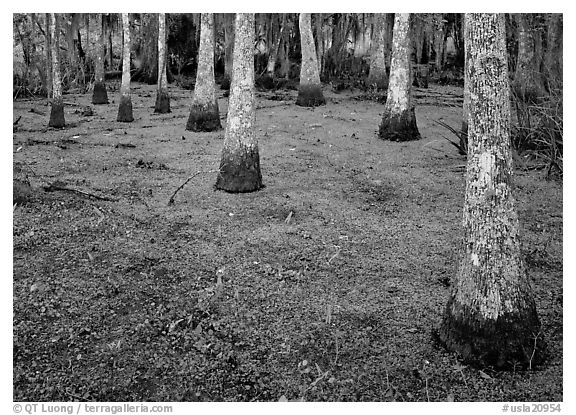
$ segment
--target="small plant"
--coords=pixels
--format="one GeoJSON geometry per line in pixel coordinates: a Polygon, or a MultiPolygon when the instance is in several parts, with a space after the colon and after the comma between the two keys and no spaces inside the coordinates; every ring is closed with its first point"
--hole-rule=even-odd
{"type": "Polygon", "coordinates": [[[449,125],[444,122],[439,120],[435,120],[436,123],[448,130],[458,138],[458,141],[454,141],[442,135],[441,136],[457,148],[460,155],[467,155],[468,147],[468,137],[467,132],[463,131],[458,131],[449,125]]]}

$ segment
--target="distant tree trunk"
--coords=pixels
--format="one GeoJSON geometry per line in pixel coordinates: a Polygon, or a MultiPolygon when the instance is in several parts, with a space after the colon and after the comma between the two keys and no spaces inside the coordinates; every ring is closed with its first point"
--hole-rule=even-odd
{"type": "Polygon", "coordinates": [[[254,14],[237,13],[235,22],[234,63],[224,143],[219,171],[215,188],[235,193],[242,192],[251,192],[259,189],[263,186],[260,165],[258,143],[255,133],[255,106],[254,83],[254,14]]]}
{"type": "Polygon", "coordinates": [[[379,13],[375,15],[375,30],[374,45],[370,59],[370,66],[369,75],[367,79],[367,84],[376,86],[377,89],[386,89],[388,86],[388,76],[386,70],[386,59],[385,54],[386,46],[387,18],[386,14],[379,13]]]}
{"type": "Polygon", "coordinates": [[[319,74],[319,70],[312,33],[311,20],[311,13],[301,13],[299,19],[299,23],[301,43],[302,59],[300,75],[300,81],[296,105],[310,107],[324,105],[326,102],[322,92],[321,84],[319,74]]]}
{"type": "Polygon", "coordinates": [[[224,78],[221,84],[221,88],[226,90],[230,88],[230,84],[232,76],[233,62],[233,50],[235,42],[235,30],[234,26],[235,14],[233,13],[224,13],[224,46],[225,50],[224,65],[224,78]]]}
{"type": "Polygon", "coordinates": [[[561,89],[563,84],[563,15],[556,13],[547,14],[547,45],[544,62],[546,78],[549,89],[561,89]]]}
{"type": "Polygon", "coordinates": [[[51,44],[52,70],[52,97],[50,118],[49,123],[49,127],[60,128],[65,127],[64,106],[62,95],[62,89],[60,71],[59,44],[59,33],[60,27],[58,14],[50,13],[49,17],[50,19],[50,32],[52,40],[51,44]]]}
{"type": "Polygon", "coordinates": [[[500,14],[467,14],[466,31],[466,70],[469,76],[470,101],[469,148],[463,221],[464,233],[464,252],[446,309],[439,336],[449,350],[458,352],[465,360],[485,366],[493,365],[499,368],[512,368],[516,363],[531,368],[541,360],[543,348],[542,334],[530,281],[527,275],[520,248],[518,219],[512,194],[512,158],[510,144],[510,109],[504,16],[500,14]]]}
{"type": "Polygon", "coordinates": [[[270,47],[269,53],[269,57],[266,71],[269,76],[274,76],[276,64],[283,35],[284,29],[285,31],[284,25],[281,25],[279,31],[278,35],[276,36],[275,41],[270,47]]]}
{"type": "Polygon", "coordinates": [[[282,78],[289,79],[290,67],[289,53],[290,47],[290,29],[288,26],[288,17],[285,12],[282,16],[282,32],[280,38],[279,60],[280,60],[279,76],[282,78]]]}
{"type": "Polygon", "coordinates": [[[130,68],[130,32],[129,13],[122,13],[123,45],[122,55],[123,59],[122,64],[122,73],[121,96],[117,118],[117,121],[122,122],[131,122],[134,120],[130,90],[130,83],[131,79],[130,68]]]}
{"type": "Polygon", "coordinates": [[[415,140],[421,138],[417,126],[414,106],[411,99],[411,72],[410,49],[411,45],[409,36],[410,30],[410,14],[396,14],[394,26],[391,65],[387,97],[382,120],[379,130],[379,138],[394,141],[402,141],[415,140]]]}
{"type": "Polygon", "coordinates": [[[435,58],[434,59],[434,68],[436,72],[441,72],[443,68],[444,60],[444,48],[445,42],[444,23],[442,20],[442,14],[435,14],[434,19],[434,33],[433,38],[435,58]]]}
{"type": "Polygon", "coordinates": [[[542,95],[543,86],[541,80],[541,75],[536,64],[535,45],[535,37],[539,33],[534,33],[533,28],[534,15],[521,13],[514,16],[518,26],[518,53],[516,69],[514,77],[514,88],[515,92],[520,99],[525,102],[537,102],[542,95]]]}
{"type": "Polygon", "coordinates": [[[198,55],[198,63],[194,93],[191,111],[186,126],[186,130],[195,131],[214,131],[222,128],[219,115],[218,103],[216,96],[214,73],[214,15],[210,13],[202,13],[201,18],[200,45],[198,55]]]}
{"type": "Polygon", "coordinates": [[[104,65],[105,37],[102,14],[96,14],[96,26],[99,31],[99,38],[96,47],[95,74],[95,80],[92,99],[92,103],[96,105],[108,103],[108,99],[105,81],[104,65]]]}
{"type": "Polygon", "coordinates": [[[157,93],[154,113],[167,113],[171,112],[170,107],[170,97],[168,92],[168,88],[166,68],[167,61],[166,46],[166,18],[165,13],[159,13],[158,18],[158,74],[157,93]]]}
{"type": "Polygon", "coordinates": [[[316,35],[315,39],[317,59],[318,65],[319,74],[322,74],[323,69],[324,51],[324,42],[322,26],[323,20],[323,13],[317,13],[315,17],[315,29],[316,35]]]}
{"type": "Polygon", "coordinates": [[[46,75],[46,90],[48,98],[52,96],[52,88],[53,84],[52,75],[52,58],[51,54],[52,46],[52,41],[50,27],[50,14],[46,12],[45,16],[46,24],[45,30],[46,48],[45,47],[46,61],[45,69],[46,75]]]}

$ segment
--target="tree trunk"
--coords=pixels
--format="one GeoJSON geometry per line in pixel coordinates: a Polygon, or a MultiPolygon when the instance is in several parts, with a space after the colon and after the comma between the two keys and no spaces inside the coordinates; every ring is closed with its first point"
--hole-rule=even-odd
{"type": "Polygon", "coordinates": [[[64,106],[62,95],[62,89],[60,71],[59,44],[59,32],[60,28],[59,23],[59,15],[51,12],[49,16],[50,21],[49,25],[51,38],[52,38],[51,47],[52,69],[52,97],[50,118],[49,123],[49,127],[60,128],[65,127],[64,106]]]}
{"type": "Polygon", "coordinates": [[[414,106],[411,99],[411,87],[410,34],[410,14],[396,14],[393,32],[393,40],[391,65],[387,97],[382,120],[379,130],[379,138],[394,141],[402,141],[415,140],[421,138],[417,126],[414,106]]]}
{"type": "Polygon", "coordinates": [[[537,314],[531,285],[521,256],[517,215],[512,194],[512,158],[510,144],[510,110],[504,14],[466,14],[466,69],[468,73],[470,94],[469,147],[463,220],[464,236],[463,254],[439,333],[440,339],[448,349],[457,352],[467,361],[485,366],[493,365],[499,368],[513,368],[517,364],[531,368],[541,360],[543,348],[541,329],[537,314]]]}
{"type": "Polygon", "coordinates": [[[234,26],[235,14],[233,13],[224,13],[224,35],[225,39],[224,41],[225,45],[224,70],[224,78],[221,84],[221,88],[226,90],[230,89],[230,84],[232,76],[233,64],[233,50],[235,42],[235,30],[234,26]]]}
{"type": "Polygon", "coordinates": [[[312,35],[311,18],[311,13],[301,13],[299,19],[299,23],[301,43],[302,59],[300,75],[300,81],[296,105],[310,107],[324,105],[326,102],[322,92],[319,74],[319,70],[315,48],[314,40],[312,35]]]}
{"type": "Polygon", "coordinates": [[[269,57],[266,71],[268,75],[272,77],[274,76],[276,64],[281,44],[281,38],[282,40],[284,29],[285,31],[284,25],[282,25],[279,30],[278,36],[276,36],[275,42],[271,45],[269,53],[269,57]]]}
{"type": "Polygon", "coordinates": [[[117,121],[122,122],[131,122],[134,120],[130,90],[130,82],[131,78],[130,71],[130,32],[129,13],[122,13],[123,46],[122,53],[122,73],[121,96],[117,118],[117,121]]]}
{"type": "Polygon", "coordinates": [[[159,13],[158,18],[158,72],[157,93],[154,113],[170,113],[170,97],[168,92],[168,88],[166,68],[167,61],[166,46],[166,18],[165,13],[159,13]]]}
{"type": "Polygon", "coordinates": [[[108,103],[108,97],[105,83],[104,64],[105,42],[105,37],[102,14],[96,14],[96,26],[100,32],[98,42],[96,46],[95,77],[94,89],[93,92],[92,103],[96,105],[108,103]]]}
{"type": "Polygon", "coordinates": [[[254,14],[237,13],[235,20],[234,62],[224,143],[219,171],[215,188],[235,193],[255,191],[263,187],[260,166],[258,144],[255,134],[255,105],[254,82],[254,14]]]}
{"type": "MultiPolygon", "coordinates": [[[[468,146],[468,126],[470,114],[469,111],[470,96],[469,83],[470,81],[467,70],[464,70],[464,76],[463,99],[463,114],[461,127],[459,139],[460,143],[459,153],[462,155],[466,155],[468,146]]],[[[464,35],[465,61],[466,66],[466,60],[470,53],[471,52],[466,50],[470,43],[466,41],[466,37],[464,35]]],[[[463,21],[464,30],[465,30],[466,18],[463,21]]]]}
{"type": "Polygon", "coordinates": [[[518,98],[527,103],[533,102],[537,102],[542,95],[543,88],[539,71],[536,65],[535,44],[534,36],[538,34],[533,33],[533,15],[524,13],[514,15],[518,26],[518,53],[516,69],[514,77],[514,90],[518,98]]]}
{"type": "Polygon", "coordinates": [[[442,18],[442,14],[435,14],[434,17],[433,47],[435,53],[434,66],[434,70],[438,73],[442,71],[445,40],[444,23],[442,18]]]}
{"type": "Polygon", "coordinates": [[[315,19],[315,29],[316,35],[315,39],[317,59],[318,65],[319,74],[322,74],[324,55],[324,43],[322,25],[323,27],[323,13],[317,13],[315,19]]]}
{"type": "Polygon", "coordinates": [[[288,80],[290,72],[290,62],[289,57],[290,41],[289,43],[290,35],[290,28],[288,25],[288,17],[285,12],[282,17],[282,30],[280,42],[279,57],[280,61],[279,76],[288,80]]]}
{"type": "Polygon", "coordinates": [[[198,55],[198,63],[194,93],[191,111],[186,126],[186,130],[195,131],[214,131],[222,128],[219,115],[218,103],[216,96],[214,73],[214,15],[210,13],[203,13],[201,16],[201,22],[200,43],[198,55]]]}
{"type": "Polygon", "coordinates": [[[376,32],[375,30],[374,45],[370,60],[370,64],[369,75],[367,79],[367,85],[374,86],[379,90],[385,90],[388,86],[388,76],[386,70],[386,59],[385,55],[386,45],[387,19],[386,14],[378,13],[375,20],[376,32]]]}
{"type": "Polygon", "coordinates": [[[552,13],[547,15],[547,45],[544,63],[547,82],[549,89],[562,89],[563,81],[563,14],[552,13]]]}
{"type": "Polygon", "coordinates": [[[52,48],[52,41],[50,27],[50,22],[49,24],[51,18],[49,13],[45,13],[46,25],[45,31],[46,45],[45,51],[46,57],[46,63],[45,67],[46,73],[46,89],[48,99],[52,96],[52,88],[53,84],[52,75],[53,69],[51,52],[52,48]]]}

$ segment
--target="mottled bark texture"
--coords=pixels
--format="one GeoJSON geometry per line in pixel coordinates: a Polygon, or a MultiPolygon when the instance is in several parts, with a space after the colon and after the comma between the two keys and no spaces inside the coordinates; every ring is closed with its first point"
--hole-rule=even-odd
{"type": "Polygon", "coordinates": [[[324,105],[326,102],[322,92],[316,51],[315,50],[315,45],[312,33],[311,18],[311,13],[301,13],[299,17],[299,23],[302,58],[300,76],[300,81],[296,105],[310,107],[324,105]]]}
{"type": "Polygon", "coordinates": [[[375,87],[380,90],[385,90],[388,86],[388,76],[386,70],[386,59],[385,54],[386,46],[387,22],[388,20],[386,14],[379,13],[375,15],[374,27],[375,33],[373,41],[374,46],[370,58],[370,65],[369,74],[367,80],[367,85],[375,87]]]}
{"type": "Polygon", "coordinates": [[[154,112],[163,114],[171,112],[170,107],[170,97],[168,91],[168,87],[166,67],[167,60],[166,47],[166,18],[165,13],[159,13],[158,18],[158,72],[157,93],[154,112]]]}
{"type": "MultiPolygon", "coordinates": [[[[460,145],[459,154],[463,155],[467,155],[468,137],[468,133],[469,107],[470,97],[468,72],[465,69],[464,74],[463,103],[463,113],[461,126],[459,139],[460,145]]],[[[469,45],[464,38],[465,58],[470,55],[469,54],[466,49],[469,45]]],[[[466,19],[463,19],[463,25],[465,25],[466,19]]]]}
{"type": "Polygon", "coordinates": [[[117,117],[117,121],[122,122],[131,122],[134,120],[133,115],[132,104],[130,90],[130,83],[131,79],[130,70],[130,34],[129,17],[128,13],[122,13],[123,45],[122,77],[121,90],[121,95],[118,113],[117,117]]]}
{"type": "Polygon", "coordinates": [[[255,134],[255,106],[254,83],[254,14],[237,13],[235,20],[234,62],[224,143],[219,171],[215,188],[235,193],[255,191],[263,187],[260,166],[258,144],[255,134]]]}
{"type": "Polygon", "coordinates": [[[394,141],[406,141],[420,139],[420,134],[416,123],[415,110],[411,98],[411,90],[410,31],[410,14],[396,14],[394,24],[391,65],[387,97],[382,120],[379,130],[379,138],[394,141]]]}
{"type": "Polygon", "coordinates": [[[463,254],[438,336],[448,349],[456,352],[466,361],[482,365],[492,365],[498,368],[532,367],[542,361],[543,341],[531,285],[521,256],[518,219],[511,192],[512,158],[510,144],[510,111],[504,14],[466,14],[466,69],[468,73],[470,94],[469,143],[463,223],[464,233],[463,254]]]}
{"type": "Polygon", "coordinates": [[[186,130],[195,131],[214,131],[222,128],[219,115],[218,104],[216,96],[214,73],[214,15],[209,13],[203,13],[201,16],[201,26],[200,43],[198,55],[198,64],[194,94],[191,111],[187,123],[186,130]]]}
{"type": "Polygon", "coordinates": [[[51,40],[52,40],[51,44],[52,82],[52,94],[51,109],[49,123],[49,127],[60,128],[65,127],[64,106],[62,95],[62,89],[60,71],[59,46],[59,15],[50,12],[49,17],[50,21],[49,25],[51,40]]]}
{"type": "Polygon", "coordinates": [[[104,64],[105,42],[106,41],[105,36],[102,18],[102,14],[96,14],[96,26],[99,31],[99,36],[96,48],[95,71],[95,81],[93,90],[92,103],[96,105],[104,104],[108,104],[108,97],[105,83],[104,64]]]}

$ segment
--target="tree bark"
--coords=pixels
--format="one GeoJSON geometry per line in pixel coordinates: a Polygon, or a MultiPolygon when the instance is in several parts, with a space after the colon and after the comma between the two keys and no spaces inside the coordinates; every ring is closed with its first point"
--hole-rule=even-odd
{"type": "Polygon", "coordinates": [[[388,77],[386,69],[386,44],[387,22],[387,18],[386,14],[378,13],[375,20],[375,32],[374,45],[370,60],[370,64],[369,75],[367,79],[367,84],[375,87],[380,90],[385,90],[388,86],[388,77]]]}
{"type": "Polygon", "coordinates": [[[95,74],[95,80],[92,99],[92,103],[96,105],[107,104],[108,100],[107,92],[105,83],[104,64],[105,42],[105,36],[103,24],[103,18],[102,14],[96,14],[96,26],[99,31],[99,38],[96,47],[95,74]]]}
{"type": "Polygon", "coordinates": [[[324,105],[326,102],[322,92],[317,58],[314,41],[312,34],[311,19],[311,13],[301,13],[299,19],[299,24],[301,43],[302,59],[300,75],[300,81],[296,105],[310,107],[324,105]]]}
{"type": "Polygon", "coordinates": [[[463,218],[464,238],[463,254],[439,333],[440,340],[451,350],[459,353],[465,361],[482,365],[493,365],[499,368],[512,368],[518,365],[532,368],[541,360],[543,348],[542,335],[530,282],[521,256],[518,219],[512,194],[512,158],[510,146],[510,110],[504,16],[500,14],[466,14],[466,69],[468,73],[470,94],[469,149],[466,178],[466,189],[463,218]]]}
{"type": "Polygon", "coordinates": [[[232,76],[233,64],[233,50],[235,42],[235,27],[234,29],[235,13],[224,13],[224,35],[225,39],[224,41],[225,45],[224,70],[224,78],[221,84],[221,88],[226,90],[230,89],[230,84],[232,76]]]}
{"type": "Polygon", "coordinates": [[[224,143],[219,172],[216,183],[216,188],[234,193],[255,191],[263,187],[260,166],[258,142],[255,136],[255,105],[254,82],[254,14],[237,13],[235,22],[234,63],[224,143]]]}
{"type": "Polygon", "coordinates": [[[517,96],[524,102],[537,102],[542,95],[543,87],[540,74],[539,69],[536,65],[535,44],[535,33],[533,33],[533,15],[524,13],[514,15],[518,26],[518,53],[516,69],[514,77],[514,89],[517,96]]]}
{"type": "Polygon", "coordinates": [[[285,31],[284,25],[280,25],[279,32],[275,39],[274,43],[270,47],[269,53],[269,57],[266,71],[269,76],[273,77],[275,72],[276,64],[283,35],[284,29],[285,31]]]}
{"type": "Polygon", "coordinates": [[[52,69],[52,93],[51,110],[49,123],[49,127],[60,128],[65,127],[64,104],[62,96],[62,90],[60,70],[59,45],[59,32],[60,28],[59,21],[59,15],[51,12],[49,16],[50,21],[49,25],[51,38],[52,38],[51,47],[52,69]]]}
{"type": "Polygon", "coordinates": [[[280,61],[279,76],[288,80],[290,72],[290,61],[289,57],[290,41],[290,26],[288,26],[288,17],[285,12],[282,16],[282,31],[280,40],[279,57],[280,61]]]}
{"type": "Polygon", "coordinates": [[[420,134],[416,123],[415,110],[411,98],[411,87],[410,34],[410,14],[396,14],[394,23],[391,65],[387,97],[382,120],[379,129],[379,138],[394,141],[406,141],[420,139],[420,134]]]}
{"type": "Polygon", "coordinates": [[[157,93],[154,113],[170,113],[170,97],[168,91],[168,87],[166,67],[167,62],[166,45],[166,17],[165,13],[159,13],[158,18],[158,74],[157,93]]]}
{"type": "Polygon", "coordinates": [[[194,93],[191,111],[186,126],[186,130],[195,131],[214,131],[222,128],[219,115],[218,104],[216,94],[214,72],[214,15],[210,13],[203,13],[201,16],[201,24],[200,43],[198,55],[198,63],[194,93]]]}
{"type": "Polygon", "coordinates": [[[51,54],[52,46],[52,39],[50,33],[50,13],[45,13],[46,26],[45,31],[46,46],[45,50],[46,58],[46,66],[45,64],[46,72],[46,88],[47,96],[49,99],[52,95],[52,88],[53,84],[52,75],[52,58],[51,54]]]}
{"type": "Polygon", "coordinates": [[[562,89],[563,81],[563,14],[552,13],[547,15],[547,48],[546,48],[544,64],[548,87],[550,89],[562,89]]]}
{"type": "Polygon", "coordinates": [[[131,79],[130,70],[130,32],[129,13],[122,13],[123,46],[122,53],[122,73],[121,96],[117,118],[117,121],[122,122],[131,122],[134,120],[133,115],[133,111],[130,90],[130,83],[131,79]]]}

